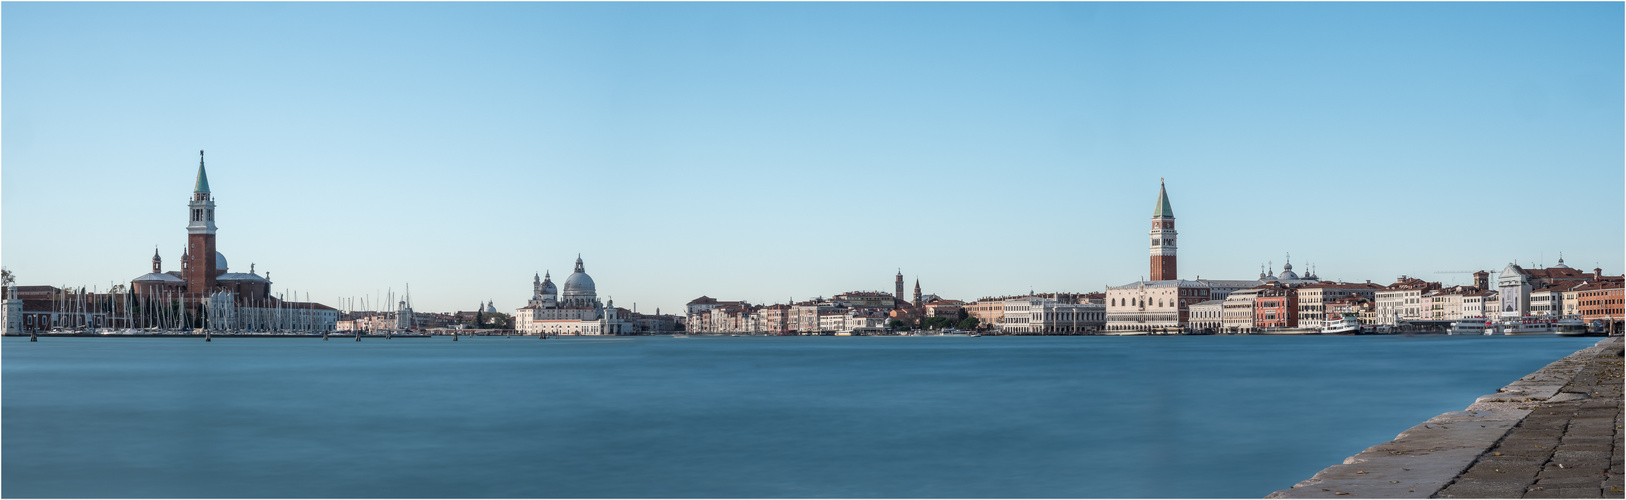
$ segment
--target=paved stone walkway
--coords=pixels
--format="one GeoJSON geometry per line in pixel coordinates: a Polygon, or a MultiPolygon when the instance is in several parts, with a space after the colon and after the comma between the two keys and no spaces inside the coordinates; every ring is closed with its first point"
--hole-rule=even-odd
{"type": "Polygon", "coordinates": [[[1622,376],[1623,372],[1622,339],[1615,336],[1578,351],[1481,398],[1464,411],[1442,414],[1400,434],[1395,440],[1372,447],[1288,489],[1273,492],[1268,498],[1419,498],[1442,497],[1479,498],[1626,498],[1622,483],[1622,376]]]}
{"type": "Polygon", "coordinates": [[[1623,447],[1622,376],[1624,370],[1619,338],[1613,338],[1613,349],[1604,349],[1589,359],[1570,382],[1564,385],[1557,394],[1538,405],[1495,446],[1482,456],[1462,475],[1435,496],[1447,498],[1626,498],[1626,488],[1622,484],[1623,447]]]}

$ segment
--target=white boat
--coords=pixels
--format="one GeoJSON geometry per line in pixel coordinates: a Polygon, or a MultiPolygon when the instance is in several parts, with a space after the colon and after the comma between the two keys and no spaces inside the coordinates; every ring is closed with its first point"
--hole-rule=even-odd
{"type": "Polygon", "coordinates": [[[1589,332],[1587,325],[1578,318],[1569,317],[1562,319],[1555,324],[1555,333],[1559,336],[1572,337],[1587,336],[1589,332]]]}
{"type": "Polygon", "coordinates": [[[1558,318],[1550,316],[1525,316],[1518,319],[1504,320],[1502,326],[1505,335],[1554,334],[1558,318]]]}
{"type": "Polygon", "coordinates": [[[1336,320],[1324,320],[1321,328],[1321,334],[1359,334],[1361,331],[1361,326],[1356,313],[1345,312],[1340,314],[1340,318],[1336,320]]]}
{"type": "Polygon", "coordinates": [[[1123,330],[1121,331],[1103,331],[1099,333],[1100,335],[1111,336],[1145,336],[1150,333],[1146,331],[1123,330]]]}
{"type": "Polygon", "coordinates": [[[1448,329],[1448,335],[1484,335],[1492,324],[1483,318],[1466,318],[1454,321],[1448,329]]]}

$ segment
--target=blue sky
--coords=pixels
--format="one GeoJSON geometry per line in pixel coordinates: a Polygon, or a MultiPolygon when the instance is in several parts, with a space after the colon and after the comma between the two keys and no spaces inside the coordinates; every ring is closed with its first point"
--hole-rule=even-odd
{"type": "Polygon", "coordinates": [[[154,244],[176,270],[199,149],[207,150],[211,183],[219,208],[219,246],[235,270],[270,271],[276,286],[328,302],[410,284],[420,310],[465,310],[488,298],[507,311],[529,298],[532,272],[551,270],[560,282],[580,252],[603,297],[647,311],[673,311],[698,295],[766,302],[860,290],[890,290],[895,270],[951,299],[1039,291],[1092,291],[1147,275],[1147,228],[1161,176],[1179,220],[1181,277],[1253,278],[1265,261],[1313,262],[1322,278],[1387,282],[1402,274],[1465,284],[1467,275],[1435,273],[1557,261],[1618,274],[1625,263],[1622,3],[585,3],[7,3],[0,7],[0,254],[22,283],[106,285],[146,273],[154,244]]]}

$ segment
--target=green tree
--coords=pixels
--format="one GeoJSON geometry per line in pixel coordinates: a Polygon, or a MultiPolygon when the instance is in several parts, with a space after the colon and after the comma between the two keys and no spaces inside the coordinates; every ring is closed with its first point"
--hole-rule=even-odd
{"type": "Polygon", "coordinates": [[[892,319],[888,324],[888,326],[897,331],[909,331],[910,328],[901,320],[897,319],[892,319]]]}
{"type": "Polygon", "coordinates": [[[980,320],[975,317],[967,317],[960,320],[957,325],[957,328],[964,330],[974,330],[979,326],[980,320]]]}
{"type": "Polygon", "coordinates": [[[936,316],[925,319],[922,324],[922,328],[927,329],[942,329],[952,324],[952,319],[945,317],[937,317],[936,316]]]}

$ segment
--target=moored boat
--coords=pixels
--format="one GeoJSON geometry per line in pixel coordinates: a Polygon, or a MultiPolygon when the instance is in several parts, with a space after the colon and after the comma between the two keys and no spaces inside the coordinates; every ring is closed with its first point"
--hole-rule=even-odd
{"type": "Polygon", "coordinates": [[[1340,318],[1335,320],[1328,320],[1323,322],[1320,332],[1323,334],[1336,334],[1351,335],[1361,333],[1361,326],[1356,313],[1345,312],[1340,314],[1340,318]]]}
{"type": "Polygon", "coordinates": [[[1505,335],[1518,335],[1547,334],[1554,333],[1558,319],[1550,316],[1525,316],[1521,318],[1503,321],[1503,330],[1505,335]]]}
{"type": "Polygon", "coordinates": [[[1483,318],[1467,318],[1460,319],[1452,323],[1448,330],[1448,335],[1484,335],[1491,323],[1483,318]]]}
{"type": "Polygon", "coordinates": [[[1565,318],[1556,323],[1554,328],[1556,335],[1566,337],[1579,337],[1599,334],[1592,334],[1584,322],[1576,318],[1565,318]]]}

